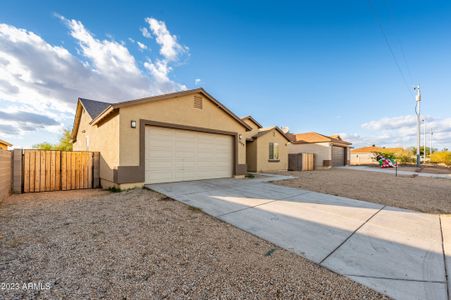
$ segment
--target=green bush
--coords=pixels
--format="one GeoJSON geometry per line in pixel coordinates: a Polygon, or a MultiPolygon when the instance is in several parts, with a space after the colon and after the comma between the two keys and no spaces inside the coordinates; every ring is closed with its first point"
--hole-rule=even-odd
{"type": "Polygon", "coordinates": [[[374,156],[377,157],[379,155],[380,155],[388,159],[392,160],[396,159],[395,154],[391,152],[386,152],[380,151],[382,152],[374,152],[374,156]]]}
{"type": "Polygon", "coordinates": [[[380,155],[384,156],[384,157],[393,161],[395,161],[402,164],[406,163],[410,163],[415,161],[415,159],[412,155],[411,151],[407,150],[403,149],[405,150],[400,150],[396,152],[384,151],[378,152],[374,152],[374,156],[380,155]]]}
{"type": "Polygon", "coordinates": [[[451,151],[441,151],[439,152],[434,152],[430,157],[430,161],[433,163],[442,163],[448,166],[451,166],[451,151]]]}

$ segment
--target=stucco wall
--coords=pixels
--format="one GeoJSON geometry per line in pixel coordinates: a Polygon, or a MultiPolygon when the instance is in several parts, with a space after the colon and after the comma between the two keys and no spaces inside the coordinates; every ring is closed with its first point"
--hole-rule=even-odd
{"type": "MultiPolygon", "coordinates": [[[[119,114],[113,115],[98,125],[92,126],[88,123],[92,120],[87,113],[83,110],[81,116],[79,128],[76,141],[73,145],[73,151],[100,151],[100,177],[102,180],[113,181],[113,171],[119,164],[119,114]],[[87,144],[89,139],[89,145],[87,144]]],[[[103,182],[101,186],[105,185],[103,182]]]]}
{"type": "Polygon", "coordinates": [[[12,153],[9,151],[4,150],[0,150],[0,202],[10,195],[11,190],[12,168],[12,153]]]}
{"type": "Polygon", "coordinates": [[[252,120],[248,119],[244,119],[243,121],[252,128],[253,131],[260,129],[259,128],[252,120]]]}
{"type": "MultiPolygon", "coordinates": [[[[120,131],[119,136],[120,140],[119,155],[119,162],[121,166],[135,166],[139,165],[139,137],[140,127],[139,120],[142,119],[168,123],[234,132],[244,135],[246,129],[229,115],[205,97],[203,97],[203,109],[193,108],[194,94],[170,99],[157,101],[120,108],[120,131]],[[137,128],[131,128],[130,124],[131,120],[137,121],[137,128]]],[[[238,164],[246,164],[246,145],[244,137],[238,146],[238,164]]]]}
{"type": "Polygon", "coordinates": [[[288,154],[297,153],[315,153],[315,168],[323,168],[323,160],[327,160],[331,161],[332,157],[331,148],[331,144],[327,142],[328,143],[305,144],[288,144],[288,154]]]}
{"type": "Polygon", "coordinates": [[[375,157],[373,153],[358,153],[356,154],[351,154],[351,164],[355,165],[364,164],[371,164],[376,163],[375,157]]]}
{"type": "Polygon", "coordinates": [[[257,144],[257,160],[257,165],[256,170],[260,172],[275,171],[284,170],[285,172],[288,168],[288,148],[287,144],[288,142],[276,129],[272,129],[271,131],[261,136],[256,140],[257,144]],[[279,143],[279,162],[269,161],[269,142],[279,143]]]}

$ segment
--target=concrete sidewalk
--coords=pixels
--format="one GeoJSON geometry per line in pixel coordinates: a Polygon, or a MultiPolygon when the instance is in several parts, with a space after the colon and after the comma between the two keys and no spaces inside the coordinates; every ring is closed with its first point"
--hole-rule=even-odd
{"type": "Polygon", "coordinates": [[[147,187],[189,205],[200,208],[206,213],[211,215],[302,256],[321,265],[396,299],[449,299],[445,265],[451,271],[451,216],[443,216],[420,213],[357,200],[271,184],[269,181],[282,178],[266,176],[258,179],[222,179],[149,185],[147,187]]]}
{"type": "MultiPolygon", "coordinates": [[[[394,168],[385,169],[373,167],[363,166],[345,166],[341,167],[335,167],[337,168],[353,170],[367,171],[374,172],[390,174],[394,175],[396,171],[395,170],[394,168]]],[[[450,179],[451,179],[451,174],[441,174],[425,173],[421,173],[410,171],[404,171],[398,170],[398,174],[401,175],[407,175],[405,176],[415,175],[423,177],[441,178],[450,179]]]]}

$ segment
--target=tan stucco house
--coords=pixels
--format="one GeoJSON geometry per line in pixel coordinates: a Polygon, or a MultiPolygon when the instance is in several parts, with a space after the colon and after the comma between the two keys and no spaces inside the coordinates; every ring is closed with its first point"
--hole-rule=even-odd
{"type": "Polygon", "coordinates": [[[10,147],[13,145],[1,139],[0,140],[0,149],[3,150],[8,150],[8,147],[10,147]]]}
{"type": "Polygon", "coordinates": [[[134,100],[117,103],[109,103],[79,98],[77,106],[72,135],[74,151],[87,150],[100,152],[101,159],[100,174],[102,187],[118,186],[122,188],[141,186],[146,183],[154,183],[241,176],[247,173],[246,158],[246,133],[252,130],[250,126],[204,90],[196,89],[134,100]]]}
{"type": "Polygon", "coordinates": [[[306,132],[308,133],[289,134],[291,141],[288,147],[288,154],[305,153],[311,153],[315,154],[315,169],[328,168],[335,166],[342,166],[350,164],[350,155],[351,143],[345,141],[338,135],[332,136],[328,136],[314,132],[306,132]]]}
{"type": "Polygon", "coordinates": [[[277,126],[263,128],[263,126],[250,116],[241,118],[245,123],[251,127],[251,131],[246,132],[246,159],[248,171],[253,172],[261,172],[287,170],[288,168],[288,145],[290,141],[289,137],[277,126]]]}

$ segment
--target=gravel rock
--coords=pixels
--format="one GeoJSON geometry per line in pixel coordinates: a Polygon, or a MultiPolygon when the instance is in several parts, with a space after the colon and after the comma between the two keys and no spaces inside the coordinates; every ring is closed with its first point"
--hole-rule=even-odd
{"type": "Polygon", "coordinates": [[[299,177],[295,179],[273,182],[276,184],[293,187],[340,196],[377,203],[429,213],[451,213],[451,180],[449,179],[414,176],[404,176],[380,173],[365,171],[338,169],[332,169],[327,170],[300,172],[277,172],[277,174],[290,175],[299,177]]]}
{"type": "Polygon", "coordinates": [[[20,283],[20,289],[0,289],[0,298],[53,299],[57,298],[80,299],[175,299],[209,299],[214,298],[237,299],[290,299],[375,299],[384,297],[374,291],[238,229],[152,191],[137,189],[118,193],[112,193],[95,190],[14,195],[0,205],[0,278],[3,283],[20,283]],[[22,283],[40,283],[45,287],[40,289],[22,289],[22,283]]]}

